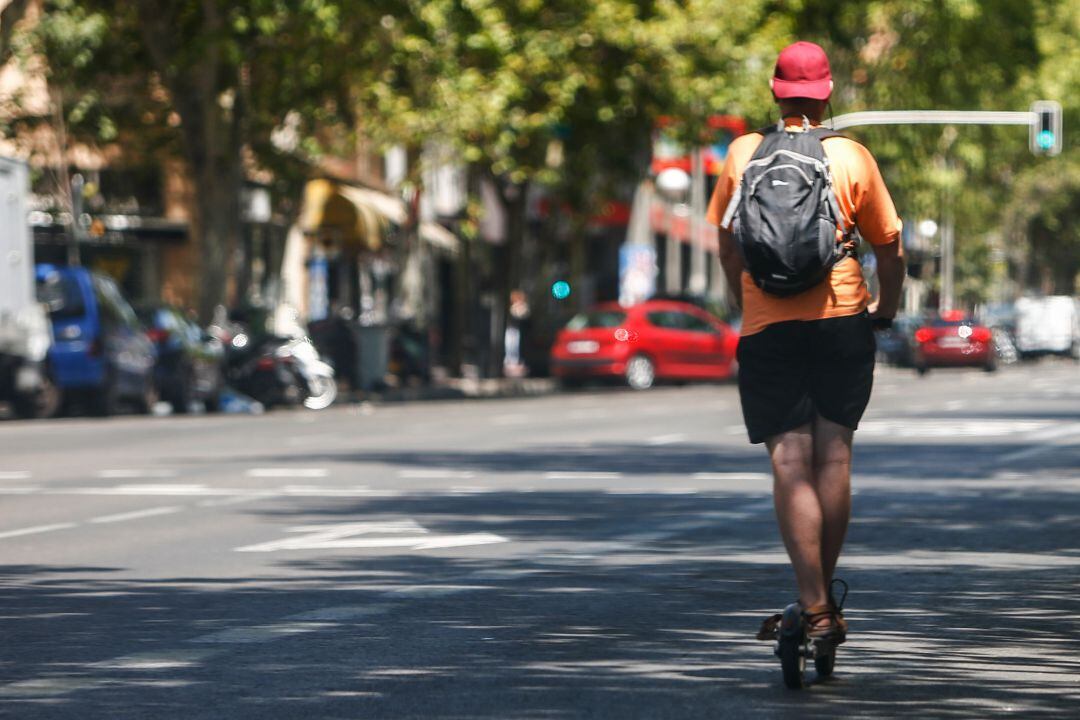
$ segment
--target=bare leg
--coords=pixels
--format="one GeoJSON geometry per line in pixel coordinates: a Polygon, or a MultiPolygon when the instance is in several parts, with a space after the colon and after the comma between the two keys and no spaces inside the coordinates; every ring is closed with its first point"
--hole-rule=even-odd
{"type": "Polygon", "coordinates": [[[814,482],[822,513],[821,558],[823,581],[826,586],[832,579],[844,541],[851,511],[851,465],[853,430],[817,416],[813,424],[814,482]]]}
{"type": "Polygon", "coordinates": [[[774,474],[774,504],[781,534],[796,576],[800,600],[805,607],[823,604],[828,600],[824,579],[822,535],[823,517],[822,506],[814,482],[814,449],[813,424],[808,424],[768,439],[767,443],[774,474]]]}

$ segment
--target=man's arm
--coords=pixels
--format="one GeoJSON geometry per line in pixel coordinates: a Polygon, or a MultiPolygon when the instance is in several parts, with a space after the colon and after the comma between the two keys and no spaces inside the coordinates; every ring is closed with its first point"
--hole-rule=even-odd
{"type": "Polygon", "coordinates": [[[744,267],[741,253],[731,232],[719,228],[719,259],[727,280],[728,288],[738,308],[742,310],[742,275],[744,267]]]}
{"type": "Polygon", "coordinates": [[[893,319],[897,313],[901,296],[902,285],[906,274],[906,266],[901,247],[901,241],[897,240],[883,245],[872,245],[877,263],[877,273],[880,290],[878,301],[870,307],[871,318],[893,319]]]}

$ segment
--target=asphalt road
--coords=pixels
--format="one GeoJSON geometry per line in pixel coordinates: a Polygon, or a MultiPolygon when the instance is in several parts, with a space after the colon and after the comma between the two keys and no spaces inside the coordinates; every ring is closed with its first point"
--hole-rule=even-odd
{"type": "Polygon", "coordinates": [[[770,646],[752,639],[760,620],[794,598],[793,580],[774,527],[765,452],[746,443],[733,386],[685,386],[642,393],[599,391],[516,400],[368,405],[262,416],[84,419],[0,425],[0,715],[16,718],[674,718],[1075,716],[1080,691],[1080,365],[1046,361],[989,375],[978,371],[879,372],[872,408],[857,436],[855,515],[840,573],[853,586],[847,614],[852,628],[833,679],[797,693],[785,690],[770,646]]]}

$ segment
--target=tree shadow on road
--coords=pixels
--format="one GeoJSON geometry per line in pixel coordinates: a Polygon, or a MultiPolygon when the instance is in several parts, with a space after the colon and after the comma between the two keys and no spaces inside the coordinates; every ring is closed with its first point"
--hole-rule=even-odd
{"type": "Polygon", "coordinates": [[[450,494],[286,502],[246,510],[288,525],[390,517],[417,518],[435,533],[492,531],[516,541],[508,553],[494,546],[466,549],[303,552],[275,554],[271,571],[251,578],[126,579],[113,568],[0,567],[4,650],[0,666],[0,700],[16,717],[201,718],[529,718],[904,717],[984,718],[1009,708],[1026,716],[1062,716],[1080,700],[1080,596],[1076,593],[1080,555],[1074,531],[1080,516],[1074,497],[1045,491],[996,500],[985,492],[942,496],[929,485],[923,493],[871,489],[859,495],[844,574],[855,589],[849,602],[852,639],[841,650],[836,679],[799,693],[784,690],[769,645],[752,640],[758,621],[791,599],[791,579],[767,508],[749,509],[743,493],[613,495],[595,490],[450,494]]]}

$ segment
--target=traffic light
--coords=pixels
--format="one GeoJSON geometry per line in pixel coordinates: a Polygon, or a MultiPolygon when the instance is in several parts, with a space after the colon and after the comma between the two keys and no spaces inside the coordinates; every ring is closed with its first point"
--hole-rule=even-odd
{"type": "Polygon", "coordinates": [[[1037,101],[1031,105],[1031,111],[1035,117],[1030,127],[1029,142],[1032,153],[1036,155],[1054,156],[1060,154],[1062,147],[1062,107],[1057,101],[1037,101]]]}

